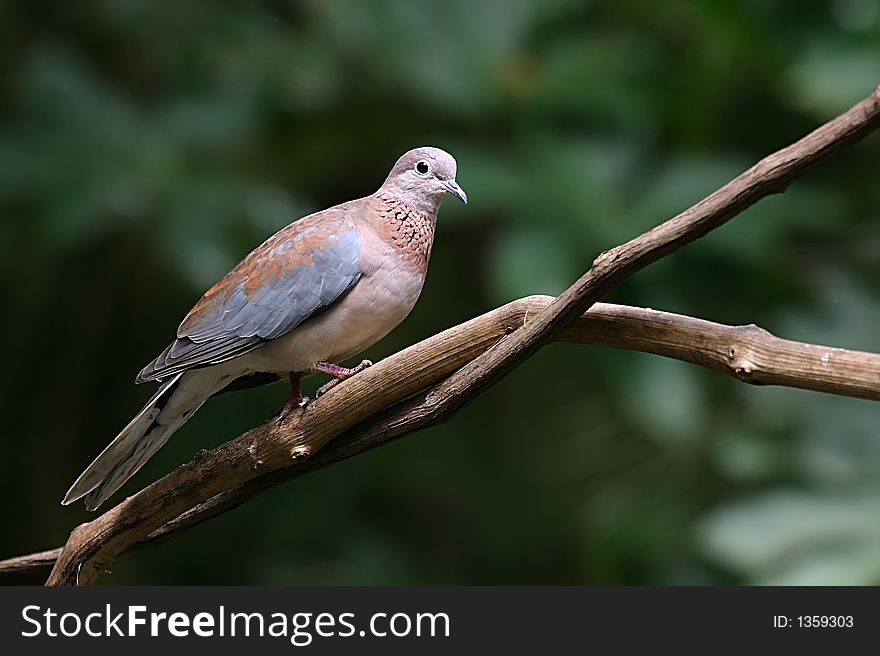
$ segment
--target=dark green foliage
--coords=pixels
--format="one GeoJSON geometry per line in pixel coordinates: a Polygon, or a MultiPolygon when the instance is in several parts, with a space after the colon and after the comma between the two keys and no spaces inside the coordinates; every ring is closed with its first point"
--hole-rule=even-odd
{"type": "MultiPolygon", "coordinates": [[[[125,0],[44,3],[20,1],[0,6],[0,259],[3,275],[0,491],[5,501],[0,557],[59,545],[87,513],[58,505],[70,482],[152,393],[131,380],[170,340],[178,321],[207,287],[268,235],[299,215],[373,191],[401,151],[428,143],[454,152],[470,205],[444,205],[427,288],[411,319],[365,356],[375,359],[519,295],[561,292],[598,254],[687,207],[762,156],[794,140],[870,92],[880,80],[880,11],[872,0],[820,2],[577,2],[570,0],[446,0],[442,2],[160,2],[125,0]]],[[[807,392],[747,386],[693,366],[633,353],[560,345],[543,351],[449,423],[289,484],[164,546],[121,558],[106,583],[880,583],[880,405],[807,392]]],[[[767,199],[725,227],[627,281],[610,299],[735,323],[754,322],[789,338],[880,351],[880,135],[818,167],[781,197],[767,199]]],[[[129,492],[271,415],[287,391],[274,386],[215,399],[126,488],[129,492]]]]}

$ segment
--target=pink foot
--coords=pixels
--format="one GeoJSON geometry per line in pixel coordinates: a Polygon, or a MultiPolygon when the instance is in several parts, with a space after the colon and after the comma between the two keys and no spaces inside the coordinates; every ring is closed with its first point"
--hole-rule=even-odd
{"type": "Polygon", "coordinates": [[[316,398],[320,398],[321,396],[344,380],[360,372],[374,364],[369,360],[364,359],[360,364],[352,368],[347,368],[340,365],[323,361],[317,362],[313,370],[333,376],[332,380],[319,387],[316,393],[316,398]]]}

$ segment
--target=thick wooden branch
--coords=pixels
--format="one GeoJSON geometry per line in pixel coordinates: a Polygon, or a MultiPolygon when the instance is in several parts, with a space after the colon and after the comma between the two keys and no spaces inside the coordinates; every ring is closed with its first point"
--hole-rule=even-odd
{"type": "MultiPolygon", "coordinates": [[[[880,401],[880,355],[803,343],[782,339],[754,325],[731,326],[666,312],[598,302],[562,332],[558,341],[634,350],[668,357],[715,369],[747,383],[786,386],[880,401]]],[[[410,431],[405,419],[399,416],[377,416],[345,433],[333,441],[312,460],[251,481],[215,497],[163,525],[134,547],[158,543],[245,502],[266,488],[371,449],[410,431]]],[[[447,330],[449,338],[465,348],[452,350],[465,361],[478,355],[480,346],[495,343],[545,309],[554,299],[548,296],[533,296],[517,300],[463,325],[447,330]]],[[[61,552],[61,548],[0,561],[0,573],[51,567],[61,552]]],[[[412,350],[424,350],[423,344],[416,344],[412,350]]]]}
{"type": "MultiPolygon", "coordinates": [[[[282,425],[271,422],[250,431],[224,445],[203,454],[92,521],[74,529],[49,578],[48,585],[92,583],[115,556],[197,506],[262,477],[283,479],[284,470],[299,462],[307,462],[307,469],[316,465],[308,461],[333,438],[416,393],[437,379],[436,372],[451,373],[457,355],[443,350],[415,351],[410,348],[354,377],[282,425]],[[403,357],[411,368],[403,371],[391,365],[403,357]]],[[[769,156],[691,208],[650,231],[597,257],[592,267],[576,283],[523,326],[482,353],[443,380],[422,397],[406,403],[391,416],[406,423],[408,432],[445,420],[562,331],[564,327],[625,278],[715,228],[769,194],[783,191],[791,181],[833,152],[869,134],[880,124],[880,88],[867,98],[792,145],[769,156]]]]}
{"type": "MultiPolygon", "coordinates": [[[[628,349],[669,357],[723,372],[743,382],[759,385],[777,385],[880,401],[880,354],[816,345],[783,339],[754,324],[731,326],[677,314],[647,309],[601,303],[597,303],[583,316],[569,326],[560,337],[562,341],[628,349]]],[[[527,301],[538,306],[545,297],[530,297],[527,301]]]]}

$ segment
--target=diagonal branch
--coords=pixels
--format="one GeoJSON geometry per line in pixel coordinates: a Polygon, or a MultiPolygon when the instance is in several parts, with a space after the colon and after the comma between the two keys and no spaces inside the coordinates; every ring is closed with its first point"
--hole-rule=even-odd
{"type": "MultiPolygon", "coordinates": [[[[49,585],[92,583],[117,555],[196,506],[266,476],[280,481],[291,464],[306,462],[306,470],[315,465],[308,460],[336,436],[422,390],[436,379],[436,371],[450,372],[454,358],[442,351],[422,352],[410,348],[351,379],[280,426],[272,421],[196,458],[87,524],[73,530],[48,580],[49,585]],[[401,361],[406,361],[408,369],[400,369],[401,361]]],[[[559,334],[564,327],[625,278],[719,226],[767,195],[783,191],[795,178],[832,153],[866,136],[880,124],[880,88],[868,97],[797,142],[769,156],[691,208],[646,233],[599,256],[586,274],[528,323],[460,368],[424,395],[393,412],[389,420],[406,417],[408,433],[445,420],[559,334]]]]}
{"type": "MultiPolygon", "coordinates": [[[[597,303],[562,332],[558,341],[633,350],[674,358],[720,371],[744,382],[765,385],[781,385],[880,401],[880,355],[797,342],[779,338],[754,325],[730,326],[676,314],[613,304],[597,303]]],[[[268,487],[358,454],[410,432],[407,422],[398,411],[397,416],[375,416],[339,436],[311,460],[252,480],[247,484],[218,495],[165,524],[132,548],[161,543],[181,532],[244,503],[268,487]]],[[[463,350],[453,349],[465,361],[477,356],[479,345],[494,343],[544,310],[554,299],[547,296],[531,296],[512,302],[461,326],[445,331],[457,342],[474,345],[463,350]]],[[[51,567],[61,552],[60,548],[0,561],[0,573],[51,567]]],[[[413,350],[425,350],[423,344],[416,344],[413,350]]]]}

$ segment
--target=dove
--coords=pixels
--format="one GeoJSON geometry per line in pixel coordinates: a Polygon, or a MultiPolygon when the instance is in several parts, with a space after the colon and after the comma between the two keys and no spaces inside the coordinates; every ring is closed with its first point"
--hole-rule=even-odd
{"type": "Polygon", "coordinates": [[[409,150],[397,160],[381,187],[374,194],[308,215],[289,224],[252,251],[202,297],[180,323],[174,340],[136,376],[136,383],[159,381],[158,391],[74,482],[61,503],[66,505],[83,498],[87,509],[95,510],[134,475],[209,398],[220,393],[257,386],[286,377],[291,389],[278,420],[283,421],[293,409],[309,402],[300,389],[302,377],[322,372],[334,377],[321,391],[371,365],[367,360],[352,368],[338,364],[368,348],[393,330],[413,309],[425,281],[433,243],[438,210],[444,198],[452,194],[466,204],[468,197],[456,181],[457,163],[450,154],[433,146],[409,150]]]}

